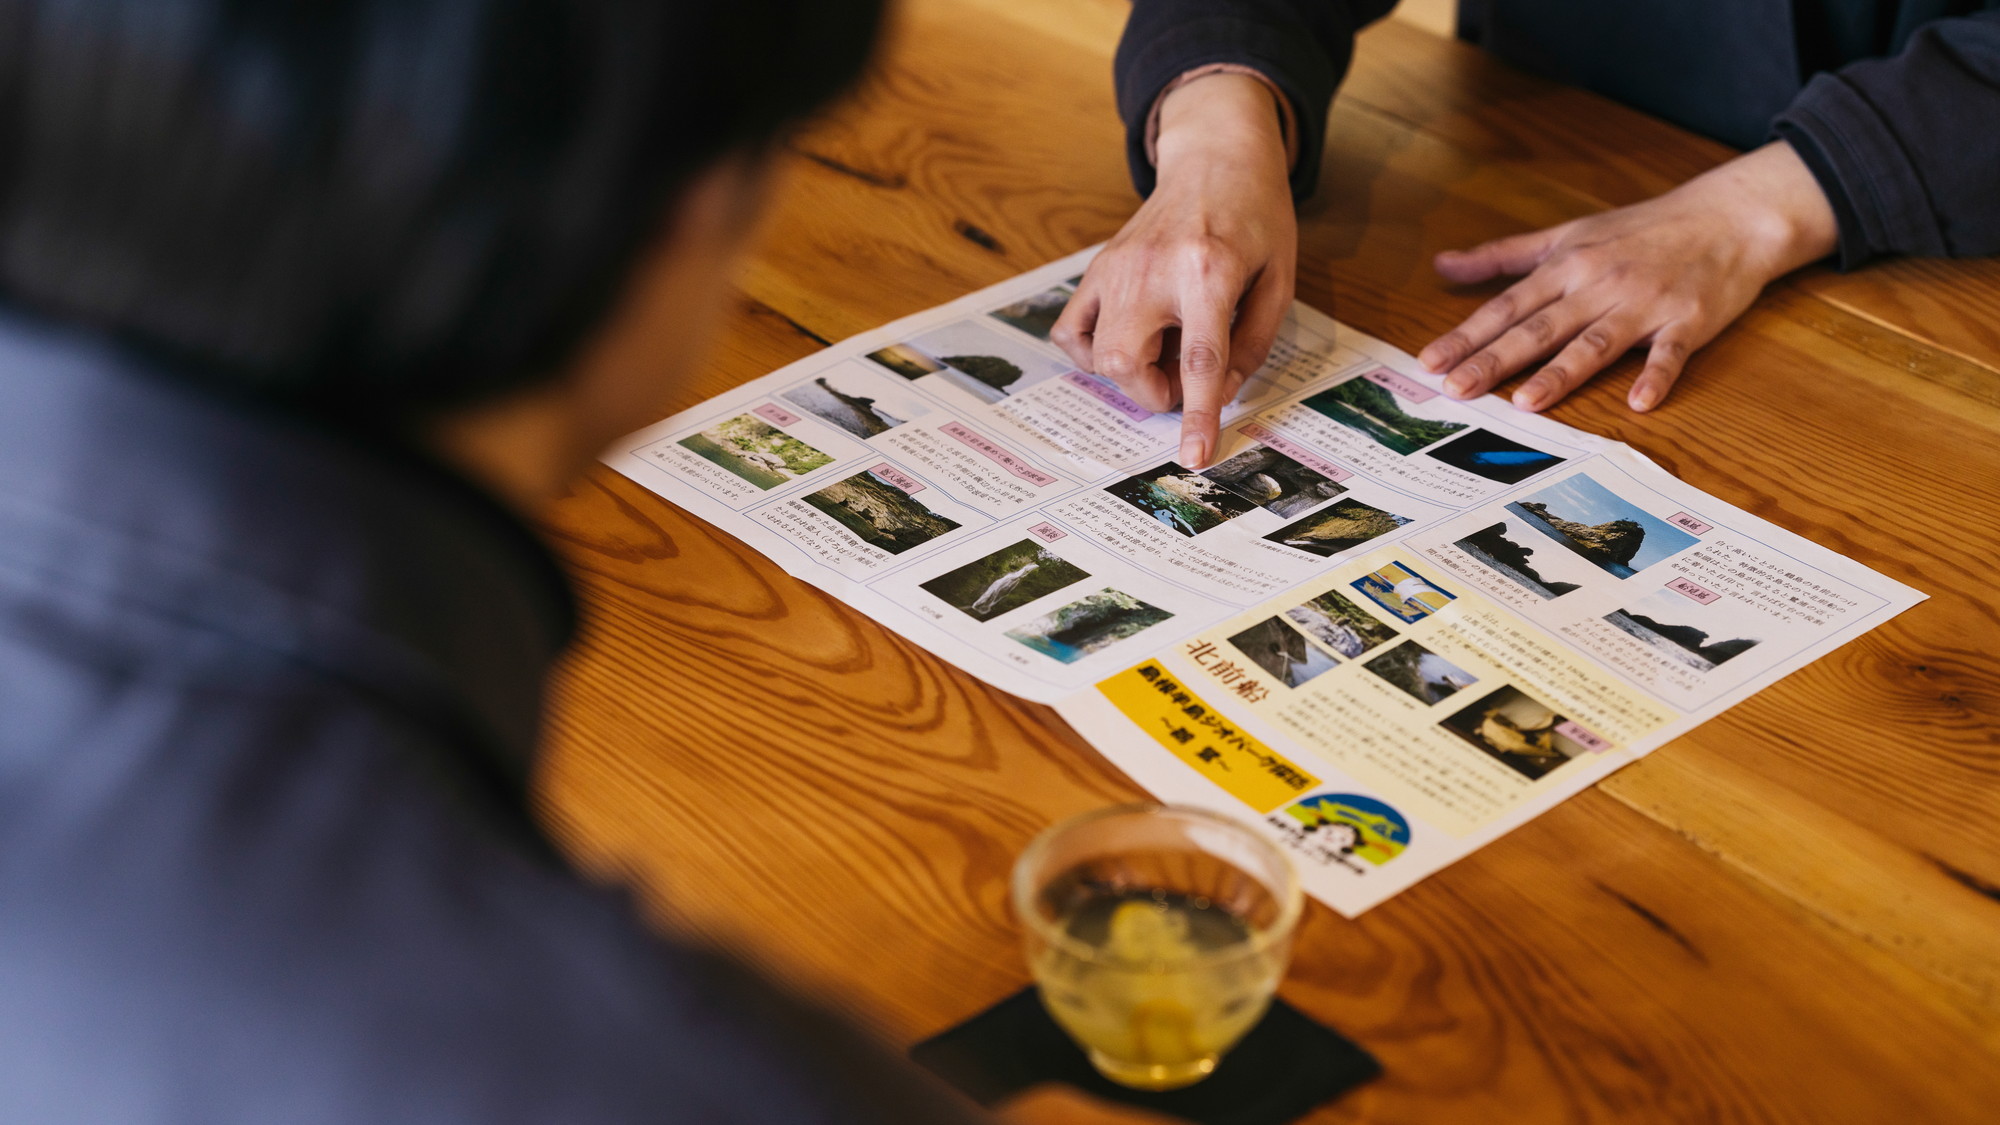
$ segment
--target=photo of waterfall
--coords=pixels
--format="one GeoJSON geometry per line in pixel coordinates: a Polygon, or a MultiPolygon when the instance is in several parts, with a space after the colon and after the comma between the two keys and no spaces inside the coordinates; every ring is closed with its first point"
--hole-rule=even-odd
{"type": "Polygon", "coordinates": [[[1087,572],[1053,553],[1036,540],[1026,539],[921,583],[919,587],[977,621],[985,622],[1053,592],[1091,577],[1087,572]]]}

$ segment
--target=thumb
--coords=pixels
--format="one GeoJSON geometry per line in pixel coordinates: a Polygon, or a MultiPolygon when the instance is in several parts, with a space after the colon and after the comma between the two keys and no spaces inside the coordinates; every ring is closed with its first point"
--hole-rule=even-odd
{"type": "Polygon", "coordinates": [[[1520,275],[1530,272],[1547,257],[1561,228],[1555,227],[1491,241],[1464,251],[1449,250],[1439,253],[1434,260],[1436,271],[1450,281],[1459,284],[1479,283],[1500,275],[1520,275]]]}

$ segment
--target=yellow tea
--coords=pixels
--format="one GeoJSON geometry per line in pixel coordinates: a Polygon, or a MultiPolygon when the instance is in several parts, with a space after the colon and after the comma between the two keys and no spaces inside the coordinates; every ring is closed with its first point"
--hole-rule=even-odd
{"type": "Polygon", "coordinates": [[[1145,1089],[1168,1089],[1196,1082],[1212,1071],[1220,1057],[1260,1019],[1283,970],[1284,958],[1258,951],[1257,930],[1246,919],[1207,898],[1179,892],[1126,889],[1076,884],[1056,924],[1071,941],[1042,948],[1034,969],[1045,1005],[1059,1024],[1090,1053],[1094,1065],[1115,1081],[1145,1089]]]}

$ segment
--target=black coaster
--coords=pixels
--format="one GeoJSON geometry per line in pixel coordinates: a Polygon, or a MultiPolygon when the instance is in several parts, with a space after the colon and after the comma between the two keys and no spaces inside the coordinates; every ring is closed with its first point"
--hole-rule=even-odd
{"type": "Polygon", "coordinates": [[[989,1107],[1028,1088],[1049,1081],[1063,1082],[1105,1100],[1179,1117],[1203,1125],[1281,1125],[1381,1074],[1378,1062],[1358,1045],[1275,999],[1265,1017],[1220,1063],[1208,1079],[1180,1090],[1153,1093],[1133,1090],[1108,1081],[1091,1066],[1086,1056],[1051,1019],[1031,986],[963,1023],[914,1046],[911,1058],[982,1104],[989,1107]]]}

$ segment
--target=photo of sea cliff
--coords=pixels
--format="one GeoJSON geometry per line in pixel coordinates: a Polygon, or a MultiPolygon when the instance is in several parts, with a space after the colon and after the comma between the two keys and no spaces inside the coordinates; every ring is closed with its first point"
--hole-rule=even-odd
{"type": "Polygon", "coordinates": [[[1370,380],[1358,376],[1303,400],[1301,404],[1332,420],[1362,433],[1395,452],[1409,455],[1467,428],[1465,423],[1425,418],[1408,413],[1389,390],[1370,380]]]}
{"type": "Polygon", "coordinates": [[[1321,557],[1331,557],[1354,549],[1407,523],[1408,519],[1346,497],[1264,537],[1268,541],[1321,557]]]}
{"type": "Polygon", "coordinates": [[[1526,526],[1513,519],[1503,519],[1455,541],[1455,545],[1494,572],[1538,598],[1546,601],[1580,589],[1581,583],[1563,580],[1543,571],[1572,563],[1567,553],[1547,552],[1541,555],[1528,543],[1541,541],[1526,526]]]}
{"type": "Polygon", "coordinates": [[[1281,517],[1291,518],[1347,491],[1345,487],[1287,455],[1262,444],[1253,444],[1199,474],[1281,517]]]}
{"type": "Polygon", "coordinates": [[[1148,471],[1128,478],[1104,489],[1106,493],[1137,509],[1164,526],[1184,536],[1193,537],[1254,510],[1253,503],[1213,480],[1173,462],[1166,462],[1148,471]]]}
{"type": "Polygon", "coordinates": [[[1341,656],[1353,658],[1397,636],[1397,632],[1336,590],[1328,590],[1320,595],[1285,612],[1285,617],[1313,639],[1341,656]]]}
{"type": "Polygon", "coordinates": [[[975,561],[946,572],[919,585],[923,589],[977,621],[985,622],[1062,588],[1091,577],[1086,571],[1049,551],[1046,546],[1032,539],[1024,539],[975,561]]]}
{"type": "Polygon", "coordinates": [[[763,490],[781,485],[833,462],[833,457],[772,426],[753,415],[745,414],[730,418],[677,442],[681,446],[763,490]]]}
{"type": "Polygon", "coordinates": [[[1623,499],[1589,475],[1580,473],[1541,490],[1525,500],[1506,505],[1525,525],[1616,577],[1624,579],[1697,543],[1697,538],[1623,499]]]}
{"type": "Polygon", "coordinates": [[[1171,618],[1173,614],[1119,591],[1108,588],[1006,631],[1007,637],[1067,665],[1171,618]]]}
{"type": "Polygon", "coordinates": [[[865,541],[892,554],[899,554],[959,528],[960,524],[933,512],[920,502],[872,471],[865,471],[803,496],[804,502],[831,517],[865,541]]]}
{"type": "Polygon", "coordinates": [[[1426,451],[1424,455],[1495,482],[1515,484],[1562,463],[1565,459],[1554,454],[1528,446],[1481,428],[1475,428],[1441,445],[1426,451]]]}
{"type": "Polygon", "coordinates": [[[917,396],[860,365],[847,365],[834,368],[808,382],[786,391],[782,396],[786,401],[847,432],[859,439],[866,440],[929,413],[929,409],[917,396]]]}
{"type": "Polygon", "coordinates": [[[1741,610],[1728,600],[1705,606],[1671,590],[1662,589],[1604,616],[1604,620],[1678,664],[1698,672],[1708,672],[1758,645],[1761,639],[1741,635],[1741,610]]]}
{"type": "Polygon", "coordinates": [[[1310,644],[1302,634],[1278,617],[1271,617],[1228,638],[1228,643],[1285,686],[1296,687],[1337,666],[1339,661],[1317,646],[1310,644]]]}

